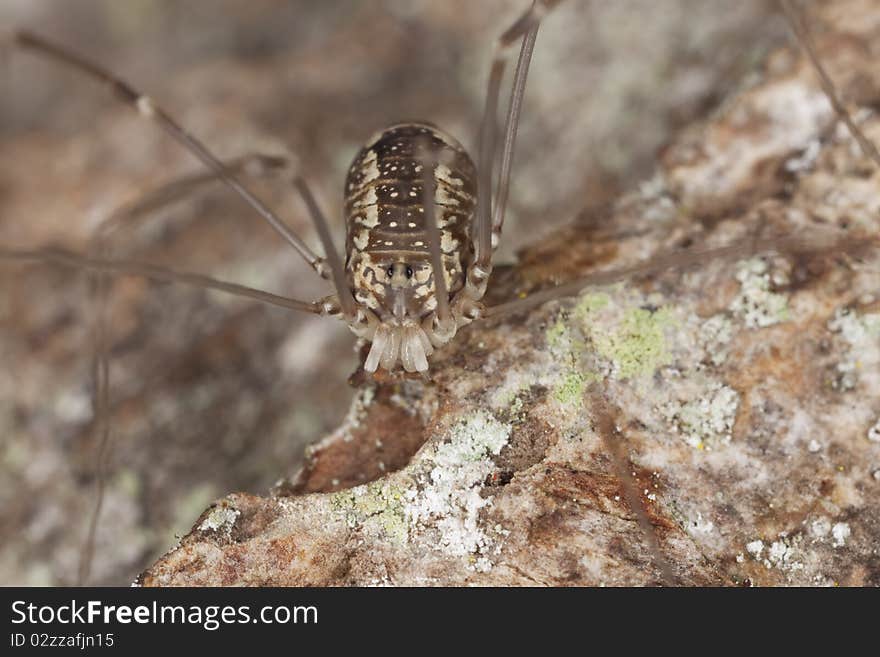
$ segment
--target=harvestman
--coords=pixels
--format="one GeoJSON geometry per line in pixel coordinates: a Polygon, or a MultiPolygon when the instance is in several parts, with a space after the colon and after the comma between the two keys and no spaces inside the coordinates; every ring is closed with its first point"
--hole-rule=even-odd
{"type": "MultiPolygon", "coordinates": [[[[128,274],[216,290],[299,311],[342,318],[357,337],[371,344],[363,368],[372,373],[380,369],[424,374],[435,351],[454,338],[458,329],[476,320],[526,309],[553,299],[574,295],[586,287],[654,273],[673,267],[688,267],[713,259],[731,259],[758,252],[792,252],[816,250],[809,242],[793,237],[762,237],[725,247],[660,255],[646,264],[594,274],[489,308],[482,303],[504,222],[516,136],[530,61],[541,20],[562,0],[537,0],[496,40],[481,123],[477,166],[457,141],[430,123],[396,124],[372,137],[354,159],[346,180],[346,256],[344,262],[334,247],[328,224],[306,181],[285,157],[254,155],[223,163],[151,99],[101,67],[32,33],[17,30],[8,37],[13,46],[45,56],[108,85],[116,97],[158,126],[202,162],[210,172],[175,181],[114,214],[99,227],[89,256],[58,249],[13,249],[0,246],[0,260],[41,262],[80,268],[97,273],[99,300],[106,294],[106,274],[128,274]],[[331,280],[335,293],[314,302],[297,300],[197,274],[174,271],[148,263],[106,258],[106,241],[114,230],[216,178],[227,185],[296,250],[320,277],[331,280]],[[239,174],[254,165],[260,174],[287,172],[309,212],[326,255],[320,257],[240,180],[239,174]],[[496,183],[492,165],[496,157],[496,117],[501,85],[511,47],[522,41],[514,76],[500,153],[500,168],[496,183]]],[[[102,496],[104,459],[109,438],[106,416],[108,405],[108,357],[105,331],[100,311],[96,327],[97,356],[95,416],[102,450],[98,462],[98,497],[80,570],[80,582],[87,578],[102,496]]],[[[791,6],[782,2],[800,40],[808,51],[834,107],[864,148],[869,146],[836,100],[833,88],[813,55],[804,30],[791,6]]]]}

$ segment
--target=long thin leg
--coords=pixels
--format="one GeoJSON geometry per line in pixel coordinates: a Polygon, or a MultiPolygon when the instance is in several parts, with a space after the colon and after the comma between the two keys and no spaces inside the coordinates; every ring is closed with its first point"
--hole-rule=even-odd
{"type": "Polygon", "coordinates": [[[807,25],[799,11],[791,0],[780,0],[781,6],[798,41],[806,53],[816,73],[823,91],[837,115],[844,123],[852,136],[856,140],[864,154],[878,166],[880,166],[880,152],[877,148],[864,134],[855,123],[849,113],[840,100],[833,82],[821,63],[807,25]]]}
{"type": "Polygon", "coordinates": [[[511,313],[524,311],[549,301],[578,295],[585,287],[605,285],[629,279],[659,274],[667,270],[684,269],[710,262],[729,262],[761,254],[789,254],[856,253],[880,244],[880,237],[848,237],[823,239],[815,236],[811,238],[793,236],[757,237],[721,247],[663,254],[653,257],[650,261],[629,267],[594,273],[557,286],[488,308],[483,313],[484,318],[496,317],[511,313]]]}
{"type": "MultiPolygon", "coordinates": [[[[109,273],[93,272],[94,284],[94,356],[93,360],[94,382],[94,430],[99,439],[95,470],[95,498],[80,558],[76,585],[83,586],[88,583],[94,558],[97,531],[104,498],[112,445],[112,429],[109,415],[110,399],[109,351],[110,339],[106,317],[109,289],[109,273]]],[[[97,227],[89,251],[91,257],[106,258],[110,256],[110,239],[123,227],[131,228],[161,208],[182,200],[219,178],[212,172],[204,172],[181,178],[165,184],[115,211],[97,227]]],[[[234,173],[251,172],[260,175],[272,173],[287,166],[288,159],[258,154],[249,154],[223,164],[227,170],[234,173]]]]}
{"type": "MultiPolygon", "coordinates": [[[[170,181],[115,210],[96,227],[94,243],[105,243],[123,226],[132,227],[158,210],[183,200],[212,183],[220,181],[216,173],[209,171],[189,175],[170,181]]],[[[253,153],[222,163],[225,169],[236,176],[243,173],[260,177],[275,174],[288,168],[289,160],[285,157],[253,153]]]]}
{"type": "Polygon", "coordinates": [[[173,282],[226,293],[255,300],[272,305],[298,311],[316,314],[333,315],[339,312],[338,306],[331,300],[308,302],[293,299],[233,283],[221,281],[200,274],[174,271],[148,263],[126,260],[115,260],[85,256],[61,249],[48,248],[36,249],[14,249],[0,246],[0,261],[36,263],[48,263],[96,272],[139,276],[163,282],[173,282]]]}
{"type": "MultiPolygon", "coordinates": [[[[488,82],[485,106],[480,129],[480,137],[478,182],[476,267],[488,273],[491,266],[492,197],[493,165],[495,150],[495,123],[500,87],[510,48],[518,39],[523,38],[523,51],[529,50],[534,44],[540,22],[547,12],[553,9],[562,0],[535,0],[531,7],[518,18],[497,40],[488,82]]],[[[507,127],[505,147],[509,147],[511,159],[519,112],[517,108],[507,127]]],[[[520,68],[522,75],[515,85],[512,100],[521,99],[526,79],[529,55],[525,59],[525,66],[520,68]]]]}
{"type": "Polygon", "coordinates": [[[47,263],[85,269],[96,274],[95,359],[95,428],[100,438],[96,466],[96,499],[91,515],[77,573],[77,584],[82,585],[88,582],[93,558],[98,522],[103,502],[107,466],[112,446],[108,414],[109,410],[109,348],[104,314],[107,300],[107,274],[120,274],[138,275],[164,282],[175,282],[223,292],[290,309],[318,314],[335,314],[338,310],[331,301],[315,302],[304,302],[196,274],[171,271],[151,264],[128,261],[118,261],[80,255],[57,249],[11,249],[0,246],[0,261],[38,263],[47,263]]]}
{"type": "Polygon", "coordinates": [[[354,318],[356,310],[353,296],[350,289],[345,280],[343,265],[332,239],[328,223],[305,179],[301,176],[297,176],[294,180],[294,184],[306,205],[318,233],[324,249],[326,261],[329,263],[332,277],[337,294],[344,316],[350,320],[354,318]]]}
{"type": "Polygon", "coordinates": [[[81,552],[76,582],[78,586],[85,586],[89,580],[95,549],[97,530],[104,498],[108,465],[112,446],[109,413],[109,337],[107,333],[106,311],[109,283],[106,274],[98,273],[95,277],[94,358],[94,377],[95,381],[94,404],[94,427],[98,437],[98,450],[95,469],[96,484],[95,501],[87,528],[86,538],[81,552]]]}
{"type": "Polygon", "coordinates": [[[537,25],[526,34],[516,67],[502,150],[502,157],[492,225],[492,233],[491,240],[493,249],[497,247],[504,221],[509,193],[509,189],[515,143],[530,63],[537,35],[537,25]]]}
{"type": "Polygon", "coordinates": [[[615,418],[616,412],[598,384],[593,383],[585,394],[585,401],[589,400],[593,410],[595,427],[602,440],[609,455],[628,507],[633,512],[646,540],[648,549],[657,568],[660,572],[663,585],[672,586],[678,583],[672,568],[662,551],[656,531],[644,507],[633,472],[632,465],[623,442],[624,437],[615,418]]]}
{"type": "MultiPolygon", "coordinates": [[[[306,205],[323,245],[326,255],[322,261],[327,263],[345,317],[353,317],[355,312],[354,302],[345,280],[343,267],[330,235],[328,222],[319,208],[305,179],[292,170],[291,158],[277,155],[250,154],[223,164],[229,172],[251,172],[259,177],[287,172],[306,205]]],[[[206,185],[220,179],[216,173],[209,172],[185,177],[166,184],[114,212],[97,227],[92,243],[91,255],[107,258],[110,237],[124,225],[140,221],[159,209],[182,199],[206,185]]]]}
{"type": "Polygon", "coordinates": [[[217,177],[232,189],[290,244],[322,277],[327,275],[324,262],[278,217],[228,170],[204,145],[185,130],[149,97],[140,93],[118,77],[87,60],[28,32],[20,31],[11,33],[11,42],[20,48],[38,53],[71,67],[92,78],[107,84],[117,97],[137,111],[140,116],[152,120],[167,134],[178,142],[215,173],[217,177]]]}
{"type": "Polygon", "coordinates": [[[435,154],[430,147],[430,140],[422,139],[418,145],[418,155],[422,170],[422,202],[425,224],[429,246],[434,285],[434,293],[437,304],[436,314],[441,328],[449,329],[452,318],[449,303],[449,295],[445,277],[445,270],[443,264],[440,232],[436,218],[435,177],[434,173],[438,162],[435,154]]]}

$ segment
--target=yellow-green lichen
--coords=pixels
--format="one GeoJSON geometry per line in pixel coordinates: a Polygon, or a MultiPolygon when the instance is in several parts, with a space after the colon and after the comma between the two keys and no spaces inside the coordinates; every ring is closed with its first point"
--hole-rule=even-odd
{"type": "Polygon", "coordinates": [[[334,511],[343,515],[349,527],[355,528],[364,525],[376,526],[387,536],[396,542],[402,543],[406,541],[408,536],[408,527],[404,509],[405,495],[404,488],[381,480],[366,485],[338,492],[330,496],[330,505],[334,511]]]}
{"type": "Polygon", "coordinates": [[[597,330],[591,332],[594,343],[599,354],[611,361],[614,365],[614,373],[618,379],[651,374],[658,368],[671,362],[671,356],[666,347],[665,329],[675,322],[669,308],[665,307],[654,311],[641,308],[631,308],[625,312],[622,320],[615,329],[607,332],[597,330]]]}
{"type": "Polygon", "coordinates": [[[576,371],[569,371],[563,377],[560,383],[554,387],[552,393],[554,398],[561,403],[567,405],[579,403],[583,399],[584,390],[587,384],[599,377],[585,375],[576,371]]]}
{"type": "Polygon", "coordinates": [[[590,293],[584,295],[576,305],[573,310],[573,316],[580,321],[584,321],[592,314],[604,308],[610,304],[611,300],[608,294],[602,293],[590,293]]]}
{"type": "Polygon", "coordinates": [[[545,333],[546,342],[551,352],[555,354],[566,354],[570,351],[571,345],[570,333],[563,317],[560,316],[553,325],[548,328],[545,333]]]}

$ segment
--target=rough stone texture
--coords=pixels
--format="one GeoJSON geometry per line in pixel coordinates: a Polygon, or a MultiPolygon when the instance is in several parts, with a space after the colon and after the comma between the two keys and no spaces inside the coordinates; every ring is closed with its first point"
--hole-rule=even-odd
{"type": "MultiPolygon", "coordinates": [[[[403,117],[433,120],[473,150],[493,39],[529,0],[378,0],[157,2],[153,0],[5,0],[0,3],[0,25],[24,25],[105,63],[154,97],[223,157],[288,147],[305,160],[341,243],[342,182],[347,165],[368,134],[403,117]]],[[[126,584],[170,547],[210,502],[232,489],[263,493],[300,466],[305,445],[333,432],[345,416],[355,389],[346,382],[357,363],[351,335],[342,325],[182,287],[120,277],[112,286],[109,308],[112,341],[111,418],[114,440],[90,583],[126,584]]],[[[502,259],[578,215],[606,218],[596,210],[650,172],[670,133],[717,106],[787,33],[769,0],[679,0],[618,2],[567,0],[541,31],[527,94],[502,259]]],[[[72,584],[94,500],[96,448],[91,403],[91,322],[94,316],[88,278],[66,269],[0,266],[0,584],[72,584]]],[[[196,160],[82,79],[28,55],[13,54],[0,77],[0,169],[0,241],[5,246],[61,246],[82,252],[93,229],[113,208],[176,176],[198,170],[196,160]]],[[[121,237],[117,253],[306,298],[328,291],[278,237],[231,195],[218,188],[156,214],[121,237]]],[[[378,390],[363,432],[388,426],[382,449],[327,440],[309,475],[295,482],[299,490],[321,490],[356,483],[404,464],[424,439],[424,420],[390,390],[378,390]]],[[[615,241],[531,248],[518,272],[530,285],[582,271],[602,253],[612,257],[615,241]]],[[[276,182],[251,183],[313,245],[317,241],[295,195],[276,182]]],[[[486,356],[479,349],[465,352],[476,367],[486,356]]],[[[505,278],[500,270],[493,284],[503,298],[505,278]]]]}
{"type": "MultiPolygon", "coordinates": [[[[656,176],[593,220],[574,224],[523,254],[521,266],[497,280],[493,295],[498,298],[591,271],[631,265],[672,249],[726,244],[758,234],[799,234],[829,246],[827,252],[718,259],[686,273],[667,272],[647,280],[588,289],[575,298],[471,327],[435,358],[431,381],[365,382],[344,426],[316,446],[303,473],[268,497],[232,493],[208,509],[181,543],[139,578],[144,585],[241,584],[323,585],[624,584],[880,585],[880,215],[880,173],[838,123],[800,52],[784,48],[768,58],[761,78],[734,95],[708,121],[693,125],[666,150],[656,176]],[[650,532],[639,524],[607,445],[622,447],[650,532]],[[396,464],[417,433],[424,442],[405,468],[382,476],[384,449],[396,464]],[[829,247],[840,235],[863,240],[866,249],[848,254],[829,247]],[[370,483],[343,489],[361,465],[370,483]],[[660,560],[669,564],[671,578],[661,574],[660,560]]],[[[880,40],[880,9],[875,4],[856,0],[824,5],[814,17],[820,53],[868,136],[880,143],[880,118],[873,113],[880,91],[875,51],[880,40]]]]}

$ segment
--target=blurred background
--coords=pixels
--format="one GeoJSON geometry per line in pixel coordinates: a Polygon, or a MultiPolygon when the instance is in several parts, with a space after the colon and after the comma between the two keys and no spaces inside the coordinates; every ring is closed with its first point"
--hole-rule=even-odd
{"type": "MultiPolygon", "coordinates": [[[[526,0],[283,1],[279,0],[0,0],[0,24],[32,29],[106,65],[151,96],[223,158],[292,150],[306,169],[342,245],[342,187],[346,168],[371,133],[401,119],[430,120],[452,133],[473,153],[493,39],[526,7],[526,0]]],[[[354,391],[346,381],[357,365],[353,337],[342,324],[194,289],[125,277],[115,280],[110,291],[112,452],[91,583],[126,584],[185,532],[211,500],[237,489],[261,494],[300,465],[305,447],[341,422],[354,391]]],[[[516,253],[565,222],[599,216],[609,201],[649,177],[657,154],[678,128],[717,109],[727,94],[748,82],[766,54],[789,38],[784,23],[768,0],[569,0],[548,18],[539,36],[525,104],[501,261],[514,262],[516,253]]],[[[88,275],[55,267],[0,265],[0,585],[73,584],[95,494],[96,437],[92,429],[92,323],[95,311],[88,275]]],[[[0,244],[12,247],[58,246],[83,251],[94,228],[115,209],[169,179],[201,170],[193,157],[90,81],[28,53],[6,52],[0,76],[0,244]]],[[[216,185],[151,216],[115,241],[116,253],[308,300],[330,292],[288,246],[235,196],[216,185]]],[[[312,245],[318,242],[295,195],[275,181],[252,181],[253,188],[312,245]]]]}

